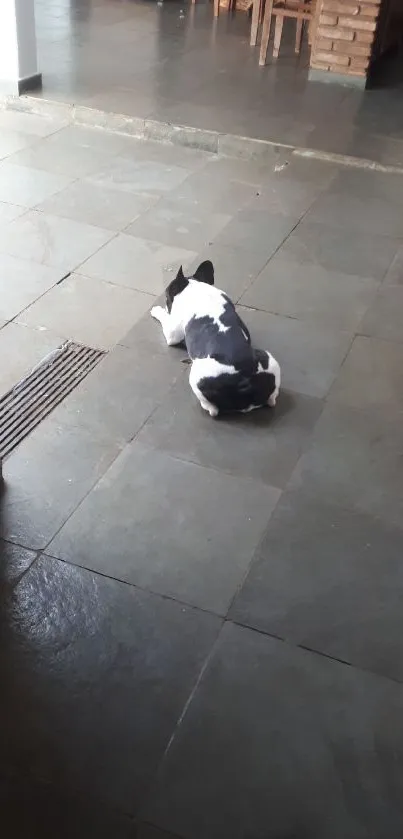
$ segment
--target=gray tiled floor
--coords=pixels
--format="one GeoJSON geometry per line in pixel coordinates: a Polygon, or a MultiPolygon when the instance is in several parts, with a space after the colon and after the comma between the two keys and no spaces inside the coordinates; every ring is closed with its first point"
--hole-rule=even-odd
{"type": "MultiPolygon", "coordinates": [[[[279,59],[274,61],[269,50],[267,67],[258,66],[258,49],[249,46],[250,17],[241,11],[229,16],[224,11],[213,24],[212,3],[199,0],[194,5],[177,0],[155,3],[138,0],[36,0],[36,12],[39,60],[44,79],[43,98],[82,105],[112,113],[211,130],[226,134],[251,137],[362,157],[383,163],[403,165],[402,60],[400,56],[384,61],[373,80],[374,89],[366,91],[308,80],[309,50],[305,37],[301,56],[295,56],[293,22],[286,22],[279,59]]],[[[27,144],[19,121],[9,127],[10,135],[3,140],[4,148],[21,150],[21,159],[32,161],[38,153],[27,144]]],[[[60,171],[59,140],[48,142],[50,171],[60,171]]],[[[93,159],[87,149],[78,152],[77,166],[94,167],[102,151],[96,148],[93,159]]],[[[74,164],[72,150],[64,156],[63,167],[74,164]]]]}
{"type": "MultiPolygon", "coordinates": [[[[26,134],[25,148],[4,157],[0,209],[0,393],[4,393],[65,339],[72,338],[108,351],[97,367],[6,460],[0,506],[0,713],[5,725],[0,762],[0,806],[14,838],[141,839],[400,839],[403,830],[401,717],[403,710],[402,540],[403,536],[402,314],[403,234],[400,228],[403,188],[400,177],[340,168],[282,152],[265,160],[236,160],[149,143],[33,117],[16,114],[3,130],[26,134]],[[283,386],[276,410],[212,420],[201,411],[189,388],[184,348],[168,348],[148,311],[178,268],[211,257],[215,264],[217,284],[234,297],[257,345],[271,350],[282,365],[283,386]],[[374,233],[374,216],[352,229],[353,205],[367,207],[372,196],[382,210],[382,233],[374,233]],[[95,157],[77,151],[77,170],[71,149],[95,149],[95,157]],[[50,145],[49,167],[71,172],[68,176],[45,170],[50,145]],[[29,151],[29,166],[12,162],[29,151]]],[[[112,10],[126,19],[127,3],[112,10]]]]}

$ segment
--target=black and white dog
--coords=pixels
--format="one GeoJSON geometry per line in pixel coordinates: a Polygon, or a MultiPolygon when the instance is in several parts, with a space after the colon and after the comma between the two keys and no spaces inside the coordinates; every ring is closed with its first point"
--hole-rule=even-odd
{"type": "Polygon", "coordinates": [[[263,406],[274,406],[279,392],[281,375],[279,364],[268,351],[253,349],[248,329],[237,313],[234,305],[224,292],[214,287],[214,270],[211,261],[204,261],[192,277],[186,278],[181,267],[176,277],[168,286],[166,292],[166,310],[161,306],[152,307],[151,316],[160,322],[168,345],[172,346],[184,341],[192,364],[189,379],[190,385],[201,405],[214,418],[221,412],[235,411],[248,412],[263,406]]]}

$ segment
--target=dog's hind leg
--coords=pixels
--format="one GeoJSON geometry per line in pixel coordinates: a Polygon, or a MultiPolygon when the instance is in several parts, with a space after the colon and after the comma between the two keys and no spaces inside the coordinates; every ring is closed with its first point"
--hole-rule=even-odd
{"type": "Polygon", "coordinates": [[[202,408],[212,417],[216,417],[219,412],[218,408],[208,401],[201,391],[198,385],[200,380],[197,374],[197,362],[192,364],[189,376],[189,383],[191,388],[193,392],[197,397],[199,401],[202,408]]]}

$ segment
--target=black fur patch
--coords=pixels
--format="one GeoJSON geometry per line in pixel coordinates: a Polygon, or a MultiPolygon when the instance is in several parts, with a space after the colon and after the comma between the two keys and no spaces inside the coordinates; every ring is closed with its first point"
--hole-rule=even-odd
{"type": "Polygon", "coordinates": [[[176,277],[168,286],[165,293],[166,301],[166,307],[169,314],[171,312],[174,299],[177,296],[185,289],[189,282],[189,279],[193,279],[210,285],[214,285],[214,270],[212,262],[209,259],[200,264],[193,277],[187,278],[184,276],[182,266],[180,266],[176,277]]]}
{"type": "Polygon", "coordinates": [[[166,299],[166,307],[169,314],[171,312],[173,303],[175,296],[179,295],[186,287],[188,284],[188,279],[184,277],[182,266],[180,266],[179,270],[176,277],[168,286],[165,293],[166,299]]]}
{"type": "MultiPolygon", "coordinates": [[[[259,361],[255,359],[255,373],[245,375],[242,371],[234,374],[224,373],[216,377],[206,377],[198,382],[198,387],[205,398],[221,412],[244,411],[251,407],[258,407],[267,405],[269,398],[275,389],[275,376],[271,373],[257,373],[259,361]]],[[[260,354],[261,350],[255,353],[260,354]]]]}
{"type": "Polygon", "coordinates": [[[227,328],[226,331],[220,331],[219,326],[215,320],[207,315],[199,318],[195,317],[188,322],[185,331],[185,340],[188,353],[192,359],[210,357],[224,364],[231,364],[238,368],[240,364],[249,365],[251,370],[253,366],[253,355],[249,330],[238,315],[233,304],[229,299],[225,297],[226,301],[224,311],[220,318],[220,323],[227,328]]]}
{"type": "Polygon", "coordinates": [[[212,262],[209,260],[207,260],[201,263],[192,278],[200,282],[203,282],[210,285],[214,285],[214,268],[212,262]]]}

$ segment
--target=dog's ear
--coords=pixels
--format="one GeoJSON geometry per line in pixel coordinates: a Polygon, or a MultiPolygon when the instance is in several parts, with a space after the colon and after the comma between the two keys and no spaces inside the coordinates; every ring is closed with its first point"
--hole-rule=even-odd
{"type": "Polygon", "coordinates": [[[214,285],[214,268],[212,263],[209,259],[200,264],[198,268],[194,274],[194,279],[200,282],[203,282],[210,285],[214,285]]]}
{"type": "Polygon", "coordinates": [[[188,279],[184,275],[182,266],[180,266],[176,277],[168,286],[165,293],[166,297],[166,307],[169,314],[171,311],[174,299],[177,296],[185,289],[188,284],[188,279]]]}

